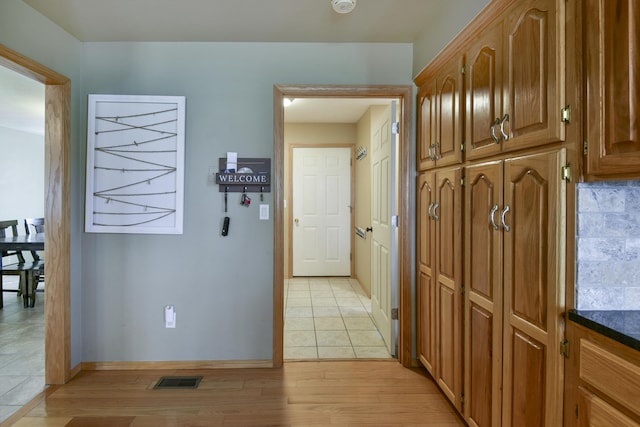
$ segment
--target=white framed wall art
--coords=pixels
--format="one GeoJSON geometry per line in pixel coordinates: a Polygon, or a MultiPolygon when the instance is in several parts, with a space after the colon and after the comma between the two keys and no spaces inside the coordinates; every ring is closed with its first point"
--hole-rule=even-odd
{"type": "Polygon", "coordinates": [[[182,234],[183,226],[184,151],[185,141],[185,96],[92,95],[88,98],[88,116],[85,227],[86,232],[115,233],[182,234]]]}

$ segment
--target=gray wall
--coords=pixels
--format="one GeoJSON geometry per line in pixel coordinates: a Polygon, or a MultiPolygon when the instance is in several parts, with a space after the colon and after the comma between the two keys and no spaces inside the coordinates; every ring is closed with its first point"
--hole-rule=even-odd
{"type": "Polygon", "coordinates": [[[80,242],[83,220],[84,162],[84,145],[86,140],[80,133],[84,107],[80,90],[82,79],[81,43],[20,0],[0,0],[0,43],[70,78],[72,82],[72,95],[71,150],[70,154],[71,168],[71,250],[72,254],[71,265],[71,362],[73,367],[82,361],[82,326],[81,309],[82,289],[80,275],[82,260],[82,253],[80,242]]]}
{"type": "Polygon", "coordinates": [[[413,77],[417,76],[437,55],[457,35],[489,4],[491,0],[471,0],[453,1],[438,3],[437,7],[431,6],[433,10],[433,14],[437,16],[414,41],[413,48],[413,77]]]}
{"type": "Polygon", "coordinates": [[[640,181],[610,181],[598,183],[578,183],[577,261],[576,308],[581,309],[612,310],[627,309],[640,310],[640,181]]]}
{"type": "MultiPolygon", "coordinates": [[[[110,94],[185,95],[187,99],[184,236],[84,234],[82,241],[84,255],[82,277],[83,361],[222,360],[270,359],[272,355],[273,221],[258,221],[257,204],[247,209],[234,202],[229,202],[230,232],[227,238],[220,237],[223,200],[218,188],[207,180],[207,171],[228,151],[237,151],[241,157],[273,157],[273,84],[411,84],[412,48],[411,44],[363,44],[139,43],[85,43],[83,47],[83,97],[91,93],[110,94]],[[164,329],[162,309],[165,304],[174,304],[177,312],[177,329],[164,329]]],[[[84,98],[80,122],[86,122],[84,98]]],[[[270,193],[264,201],[273,202],[270,193]]]]}

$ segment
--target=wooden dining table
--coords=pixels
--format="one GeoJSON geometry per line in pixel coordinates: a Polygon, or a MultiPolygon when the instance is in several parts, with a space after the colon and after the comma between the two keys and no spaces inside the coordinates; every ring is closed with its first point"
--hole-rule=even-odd
{"type": "MultiPolygon", "coordinates": [[[[0,237],[0,251],[40,251],[44,250],[45,244],[45,233],[39,233],[35,234],[23,235],[0,237]]],[[[0,255],[0,276],[2,273],[2,258],[0,255]]]]}

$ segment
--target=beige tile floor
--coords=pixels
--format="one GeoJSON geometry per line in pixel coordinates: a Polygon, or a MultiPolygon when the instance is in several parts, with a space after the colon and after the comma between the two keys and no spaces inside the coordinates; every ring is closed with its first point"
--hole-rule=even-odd
{"type": "MultiPolygon", "coordinates": [[[[4,309],[0,309],[0,424],[15,412],[31,400],[45,388],[44,341],[44,298],[39,294],[34,308],[23,309],[22,298],[11,292],[3,292],[4,309]]],[[[5,276],[3,287],[7,289],[16,289],[17,285],[12,278],[5,276]]]]}
{"type": "Polygon", "coordinates": [[[345,278],[293,278],[285,281],[285,297],[284,360],[316,359],[391,358],[386,346],[371,317],[371,302],[356,279],[345,278]]]}

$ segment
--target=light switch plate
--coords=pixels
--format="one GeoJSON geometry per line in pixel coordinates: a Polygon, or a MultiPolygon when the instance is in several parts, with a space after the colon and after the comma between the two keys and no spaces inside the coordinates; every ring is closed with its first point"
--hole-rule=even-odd
{"type": "Polygon", "coordinates": [[[175,328],[176,326],[176,316],[175,307],[172,305],[168,305],[166,306],[165,307],[165,327],[168,328],[175,328]]]}
{"type": "Polygon", "coordinates": [[[260,204],[259,215],[259,219],[262,220],[268,220],[269,218],[269,205],[267,204],[260,204]]]}

